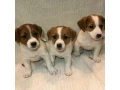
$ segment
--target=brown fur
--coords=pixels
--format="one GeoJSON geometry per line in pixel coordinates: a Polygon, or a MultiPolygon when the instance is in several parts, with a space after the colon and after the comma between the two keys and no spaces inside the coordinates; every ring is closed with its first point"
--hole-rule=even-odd
{"type": "Polygon", "coordinates": [[[48,39],[51,40],[52,40],[52,41],[55,45],[56,40],[59,38],[57,30],[58,27],[63,27],[62,30],[61,38],[63,39],[66,45],[71,41],[69,40],[73,40],[76,36],[76,32],[72,29],[69,27],[62,26],[58,26],[56,27],[52,27],[47,33],[48,39]],[[54,38],[55,35],[56,38],[54,38]]]}
{"type": "Polygon", "coordinates": [[[95,26],[95,24],[91,16],[98,16],[99,18],[100,27],[102,24],[103,26],[104,27],[100,29],[104,29],[105,25],[105,21],[104,17],[103,17],[99,15],[94,14],[84,17],[77,22],[78,25],[80,29],[81,29],[85,32],[86,31],[90,31],[94,30],[95,26]],[[92,28],[91,29],[91,27],[92,27],[92,28]]]}
{"type": "Polygon", "coordinates": [[[30,38],[30,33],[27,27],[26,26],[26,25],[30,25],[28,26],[30,27],[32,36],[36,38],[38,40],[40,37],[42,33],[42,28],[39,26],[35,24],[24,24],[22,25],[18,28],[15,29],[15,41],[19,43],[20,42],[25,45],[27,45],[27,42],[30,38]]]}

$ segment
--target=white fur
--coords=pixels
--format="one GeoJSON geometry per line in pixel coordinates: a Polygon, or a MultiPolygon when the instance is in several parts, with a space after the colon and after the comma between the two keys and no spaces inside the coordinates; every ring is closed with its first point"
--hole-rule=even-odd
{"type": "MultiPolygon", "coordinates": [[[[65,60],[65,75],[69,76],[72,75],[71,65],[72,61],[71,55],[73,47],[73,44],[71,40],[70,43],[65,46],[63,46],[67,48],[63,48],[66,50],[58,52],[60,51],[55,49],[57,48],[56,47],[51,40],[49,41],[48,42],[48,48],[51,60],[54,66],[55,62],[54,61],[56,56],[60,58],[64,58],[65,60]]],[[[60,37],[61,33],[61,29],[63,29],[58,27],[57,31],[58,30],[59,39],[55,42],[57,43],[61,43],[61,40],[63,45],[64,44],[65,45],[63,39],[62,41],[61,39],[61,35],[60,37]]]]}
{"type": "Polygon", "coordinates": [[[30,27],[28,26],[30,25],[26,25],[26,26],[28,29],[30,34],[30,38],[27,42],[27,46],[30,50],[34,50],[38,48],[39,47],[39,43],[37,39],[32,36],[30,27]],[[32,48],[31,44],[32,42],[36,42],[37,44],[35,48],[32,48]]]}
{"type": "MultiPolygon", "coordinates": [[[[31,65],[30,66],[31,61],[37,61],[41,59],[43,59],[45,62],[47,66],[48,70],[50,73],[51,74],[56,74],[57,72],[57,71],[53,66],[50,60],[50,59],[47,49],[46,44],[40,39],[38,40],[36,39],[31,35],[31,37],[28,41],[27,43],[27,47],[21,43],[20,44],[21,51],[23,63],[25,65],[25,69],[26,71],[24,75],[25,79],[26,78],[30,76],[31,76],[32,72],[31,65]],[[40,43],[40,45],[37,49],[33,50],[31,50],[30,43],[33,42],[37,42],[39,46],[40,43]]],[[[30,33],[31,33],[30,28],[29,26],[26,27],[29,29],[30,33]]]]}
{"type": "Polygon", "coordinates": [[[84,32],[81,30],[79,33],[74,45],[74,50],[73,54],[76,56],[79,56],[82,51],[81,48],[88,50],[94,50],[93,56],[91,56],[89,57],[95,61],[95,62],[99,62],[102,60],[99,58],[99,54],[104,42],[103,43],[104,39],[102,38],[98,40],[96,40],[96,34],[102,34],[104,33],[100,30],[99,25],[99,20],[97,16],[92,16],[93,19],[95,23],[96,28],[95,26],[95,29],[91,32],[86,32],[88,31],[84,32]]]}
{"type": "Polygon", "coordinates": [[[103,34],[100,28],[99,27],[99,20],[98,16],[91,16],[95,23],[95,27],[93,31],[87,33],[91,34],[90,35],[94,40],[98,40],[102,38],[103,37],[100,38],[96,38],[97,33],[98,34],[101,34],[103,36],[103,34]]]}
{"type": "Polygon", "coordinates": [[[58,27],[57,30],[59,36],[57,41],[56,39],[55,46],[55,48],[59,51],[63,51],[65,48],[65,44],[61,37],[62,28],[64,27],[58,27]],[[58,43],[62,44],[62,46],[61,50],[58,50],[57,48],[57,44],[60,44],[58,43]]]}

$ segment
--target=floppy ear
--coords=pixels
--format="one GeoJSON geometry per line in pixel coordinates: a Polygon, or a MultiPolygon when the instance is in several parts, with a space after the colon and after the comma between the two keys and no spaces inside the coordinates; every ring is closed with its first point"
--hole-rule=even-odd
{"type": "Polygon", "coordinates": [[[16,28],[15,31],[15,41],[19,43],[20,41],[19,28],[16,28]]]}
{"type": "Polygon", "coordinates": [[[72,42],[74,40],[76,36],[77,36],[76,31],[75,31],[71,28],[69,26],[70,34],[71,32],[72,42]]]}
{"type": "Polygon", "coordinates": [[[102,21],[104,25],[103,29],[105,30],[105,18],[103,16],[99,15],[99,17],[102,21]]]}
{"type": "Polygon", "coordinates": [[[48,40],[49,40],[51,39],[50,34],[51,36],[51,32],[54,28],[53,26],[47,33],[48,40]]]}
{"type": "Polygon", "coordinates": [[[46,41],[44,32],[41,27],[35,24],[34,25],[38,31],[42,40],[45,41],[46,41]]]}
{"type": "Polygon", "coordinates": [[[85,32],[86,27],[87,27],[86,23],[87,19],[87,17],[83,17],[82,19],[77,22],[78,25],[80,29],[81,29],[85,32]]]}

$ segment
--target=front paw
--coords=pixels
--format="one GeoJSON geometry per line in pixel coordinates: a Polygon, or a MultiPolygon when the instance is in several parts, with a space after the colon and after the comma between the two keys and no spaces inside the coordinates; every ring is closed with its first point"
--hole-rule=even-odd
{"type": "Polygon", "coordinates": [[[51,67],[48,68],[48,72],[49,71],[51,75],[53,75],[57,74],[58,70],[57,72],[57,68],[56,70],[55,68],[51,66],[51,67]]]}
{"type": "Polygon", "coordinates": [[[78,52],[73,52],[73,55],[77,57],[78,56],[80,56],[80,53],[78,52]]]}
{"type": "Polygon", "coordinates": [[[98,57],[96,57],[92,59],[94,60],[94,61],[98,63],[102,60],[98,57]]]}
{"type": "Polygon", "coordinates": [[[71,76],[72,74],[72,70],[70,69],[66,69],[65,72],[66,77],[67,76],[71,76]]]}
{"type": "Polygon", "coordinates": [[[31,70],[26,70],[24,76],[24,78],[27,78],[31,76],[32,74],[31,70]]]}

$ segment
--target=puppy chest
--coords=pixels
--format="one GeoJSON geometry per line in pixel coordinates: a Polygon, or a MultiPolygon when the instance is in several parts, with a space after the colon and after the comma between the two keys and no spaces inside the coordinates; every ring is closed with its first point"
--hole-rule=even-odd
{"type": "Polygon", "coordinates": [[[39,52],[34,52],[30,53],[26,53],[26,55],[24,52],[24,57],[25,59],[29,59],[31,61],[37,61],[41,59],[42,59],[39,52]]]}

